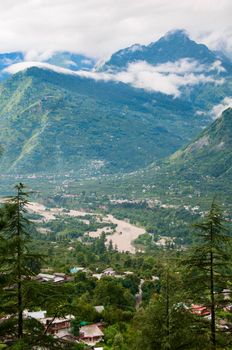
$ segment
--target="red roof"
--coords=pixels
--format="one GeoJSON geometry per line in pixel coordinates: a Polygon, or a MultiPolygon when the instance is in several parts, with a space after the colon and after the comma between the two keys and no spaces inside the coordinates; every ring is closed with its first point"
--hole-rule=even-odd
{"type": "Polygon", "coordinates": [[[194,314],[203,316],[210,315],[210,311],[206,306],[197,304],[192,304],[191,308],[191,312],[194,314]]]}

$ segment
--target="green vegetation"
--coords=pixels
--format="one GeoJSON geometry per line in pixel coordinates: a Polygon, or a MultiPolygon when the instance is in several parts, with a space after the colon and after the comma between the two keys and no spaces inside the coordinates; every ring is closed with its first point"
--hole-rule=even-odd
{"type": "MultiPolygon", "coordinates": [[[[178,245],[192,242],[192,234],[189,229],[189,224],[195,221],[204,214],[216,193],[218,198],[227,209],[225,214],[227,221],[231,222],[231,160],[232,138],[231,129],[232,113],[231,109],[227,109],[221,116],[194,141],[182,150],[179,151],[164,162],[157,163],[133,173],[99,177],[82,180],[77,180],[74,175],[67,180],[57,177],[54,181],[54,185],[50,184],[49,187],[44,187],[43,199],[47,204],[51,203],[51,198],[47,198],[46,191],[51,194],[53,206],[65,206],[70,208],[84,208],[88,210],[95,210],[113,214],[120,219],[128,219],[133,223],[143,226],[147,232],[153,234],[152,241],[156,241],[160,236],[174,237],[178,245]]],[[[42,186],[42,178],[35,181],[30,180],[32,185],[42,186]]]]}
{"type": "MultiPolygon", "coordinates": [[[[81,325],[101,322],[104,329],[104,342],[100,343],[107,350],[176,350],[180,349],[203,350],[229,350],[232,346],[231,282],[232,264],[230,248],[232,216],[231,212],[232,148],[232,109],[228,109],[196,138],[197,133],[209,123],[209,110],[232,91],[230,63],[222,61],[227,68],[222,85],[200,84],[191,90],[183,88],[180,98],[175,99],[156,93],[149,93],[118,83],[99,81],[33,68],[16,75],[2,83],[0,96],[1,142],[2,147],[0,193],[8,196],[16,177],[33,189],[30,200],[46,205],[45,212],[52,214],[53,219],[46,219],[46,215],[27,211],[28,195],[22,183],[16,186],[16,196],[3,203],[0,210],[0,348],[11,349],[89,349],[85,345],[55,338],[49,332],[50,323],[44,326],[35,319],[24,317],[25,310],[34,311],[45,310],[51,321],[72,314],[71,331],[74,340],[79,340],[81,325]],[[138,237],[133,243],[137,250],[134,254],[118,251],[112,240],[107,242],[109,232],[117,227],[107,220],[107,214],[144,228],[146,233],[138,237]],[[52,281],[42,282],[35,276],[39,273],[65,275],[65,279],[59,283],[52,281]],[[223,211],[211,200],[216,194],[222,204],[223,211]],[[97,239],[85,233],[104,230],[97,239]],[[81,210],[80,216],[72,216],[71,209],[81,210]],[[104,271],[110,267],[112,274],[104,271]],[[193,234],[196,227],[199,234],[193,234]]],[[[205,63],[210,64],[215,61],[215,54],[186,38],[184,52],[188,49],[194,59],[206,58],[205,63]]],[[[145,50],[148,60],[155,59],[159,63],[159,51],[154,48],[165,45],[167,50],[173,50],[168,38],[145,50]],[[158,56],[151,54],[154,49],[158,56]]],[[[125,50],[124,54],[116,55],[107,64],[112,67],[118,62],[121,67],[132,60],[133,52],[125,50]]],[[[180,32],[175,34],[179,43],[183,41],[184,33],[180,32]]]]}
{"type": "MultiPolygon", "coordinates": [[[[231,246],[231,237],[225,234],[226,229],[223,225],[224,219],[221,210],[215,202],[213,202],[209,212],[203,222],[195,225],[196,228],[200,229],[201,233],[199,242],[196,247],[191,249],[190,256],[186,259],[185,263],[188,267],[194,281],[196,281],[194,287],[201,285],[201,297],[205,298],[204,302],[209,302],[211,313],[211,317],[210,321],[211,325],[211,332],[210,337],[212,350],[216,350],[216,330],[217,326],[216,315],[216,309],[219,308],[221,297],[216,301],[216,296],[223,290],[223,286],[227,285],[229,280],[231,277],[231,256],[230,252],[231,246]]],[[[221,302],[223,304],[222,299],[221,302]]]]}
{"type": "MultiPolygon", "coordinates": [[[[158,349],[162,350],[167,349],[177,350],[181,347],[185,349],[229,349],[232,343],[231,334],[224,331],[223,325],[230,327],[231,315],[226,306],[230,304],[230,289],[227,298],[223,297],[222,290],[230,288],[231,268],[231,256],[228,244],[230,232],[225,232],[222,213],[214,202],[208,214],[195,225],[200,231],[200,235],[196,235],[195,242],[196,248],[182,249],[172,244],[163,248],[151,243],[148,235],[139,238],[137,243],[147,246],[146,254],[139,252],[135,254],[121,253],[105,245],[106,239],[104,234],[86,244],[78,241],[77,237],[68,234],[61,238],[59,234],[66,224],[68,229],[78,223],[78,218],[58,219],[52,222],[54,232],[52,236],[36,232],[29,222],[25,210],[27,195],[22,184],[17,187],[18,194],[12,201],[3,205],[0,211],[1,224],[0,239],[1,258],[0,275],[1,280],[0,287],[1,302],[0,317],[13,315],[0,322],[0,339],[7,349],[31,349],[35,344],[47,349],[78,349],[82,346],[54,339],[38,321],[31,319],[22,319],[22,311],[26,309],[34,311],[44,309],[51,318],[62,317],[71,313],[74,317],[72,324],[73,335],[78,337],[81,324],[89,324],[100,321],[104,323],[104,345],[107,350],[120,349],[158,349]],[[34,280],[33,275],[41,271],[64,272],[71,278],[64,283],[42,282],[34,280]],[[211,319],[198,315],[192,311],[192,304],[198,304],[211,312],[211,319]],[[95,275],[100,273],[109,266],[115,270],[116,276],[102,276],[98,280],[95,275]],[[71,275],[69,270],[74,266],[81,266],[86,269],[71,275]],[[20,276],[12,272],[16,267],[17,273],[20,261],[22,270],[20,276]],[[97,304],[105,307],[100,313],[95,310],[97,304]],[[19,232],[20,241],[15,239],[15,233],[19,232]],[[42,250],[44,257],[42,261],[39,254],[42,250]],[[20,226],[16,226],[19,218],[20,226]],[[21,256],[18,249],[19,241],[21,256]]],[[[77,226],[77,231],[82,228],[77,226]]]]}
{"type": "Polygon", "coordinates": [[[75,76],[60,74],[47,70],[32,68],[8,79],[1,87],[0,101],[1,107],[0,117],[1,125],[0,137],[5,150],[1,162],[1,172],[8,173],[63,173],[74,171],[77,176],[110,173],[128,172],[146,166],[155,160],[168,156],[178,149],[195,136],[209,120],[209,116],[199,118],[191,104],[182,99],[173,100],[172,97],[155,93],[148,93],[143,90],[133,88],[125,84],[92,80],[75,76]]]}

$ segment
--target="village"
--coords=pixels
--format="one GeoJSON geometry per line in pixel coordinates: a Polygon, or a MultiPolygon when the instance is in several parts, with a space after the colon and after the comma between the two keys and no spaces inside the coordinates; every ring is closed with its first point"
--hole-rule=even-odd
{"type": "MultiPolygon", "coordinates": [[[[45,333],[49,334],[59,341],[76,344],[84,344],[94,350],[104,350],[104,330],[107,325],[103,320],[99,322],[91,323],[84,320],[80,322],[79,327],[78,335],[74,335],[72,331],[72,323],[75,319],[74,315],[70,314],[66,315],[52,316],[48,316],[46,310],[23,310],[23,319],[34,319],[43,325],[45,333]]],[[[79,266],[75,266],[70,269],[69,274],[57,272],[51,272],[51,269],[42,269],[40,273],[31,278],[40,283],[51,283],[55,285],[63,284],[74,281],[75,276],[79,273],[83,273],[99,281],[100,280],[105,278],[118,279],[124,279],[128,276],[133,276],[135,272],[129,271],[125,271],[119,274],[111,267],[109,267],[100,272],[96,273],[91,272],[89,269],[79,266]]],[[[175,307],[183,307],[184,310],[204,319],[210,321],[211,317],[210,307],[201,304],[181,305],[179,304],[175,307]]],[[[136,311],[138,310],[143,300],[143,294],[142,287],[145,281],[144,279],[140,279],[140,283],[138,287],[138,293],[134,294],[136,311]]],[[[224,331],[231,329],[231,323],[221,319],[217,326],[219,328],[224,331]]],[[[104,312],[105,308],[104,305],[94,305],[93,310],[100,315],[104,312]]],[[[230,301],[230,289],[223,289],[222,293],[224,301],[230,301]]],[[[232,304],[228,304],[223,310],[232,313],[232,304]]],[[[0,323],[11,317],[13,315],[8,315],[0,318],[0,323]]],[[[152,276],[151,281],[159,281],[159,276],[152,276]]]]}

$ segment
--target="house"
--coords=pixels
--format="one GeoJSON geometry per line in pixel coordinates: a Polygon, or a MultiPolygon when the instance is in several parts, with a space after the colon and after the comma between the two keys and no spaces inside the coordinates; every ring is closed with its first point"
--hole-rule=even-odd
{"type": "Polygon", "coordinates": [[[101,329],[102,328],[102,324],[100,323],[95,323],[97,324],[93,324],[80,327],[79,334],[79,340],[87,345],[92,346],[94,346],[103,339],[104,335],[101,329]]]}
{"type": "Polygon", "coordinates": [[[78,338],[70,334],[66,334],[66,335],[59,337],[60,340],[65,341],[69,343],[79,343],[78,338]]]}
{"type": "Polygon", "coordinates": [[[54,278],[53,282],[56,283],[62,283],[66,281],[67,281],[67,277],[65,273],[54,273],[54,278]]]}
{"type": "Polygon", "coordinates": [[[100,306],[94,306],[95,311],[99,313],[102,313],[104,310],[104,306],[102,305],[98,305],[100,306]]]}
{"type": "Polygon", "coordinates": [[[192,304],[191,307],[191,313],[196,315],[203,316],[208,316],[210,315],[210,311],[209,310],[206,306],[197,304],[192,304]]]}
{"type": "Polygon", "coordinates": [[[222,292],[224,300],[230,300],[230,298],[231,290],[229,289],[223,289],[222,292]]]}
{"type": "Polygon", "coordinates": [[[36,277],[37,280],[41,282],[48,282],[59,283],[63,283],[69,280],[68,275],[67,277],[65,273],[57,273],[51,274],[39,273],[36,277]]]}
{"type": "Polygon", "coordinates": [[[74,266],[76,267],[72,267],[70,270],[70,273],[74,274],[78,272],[82,271],[86,268],[82,267],[80,267],[74,266]]]}
{"type": "Polygon", "coordinates": [[[113,268],[110,267],[106,269],[103,271],[103,274],[106,276],[114,276],[115,274],[115,270],[114,272],[113,268]]]}
{"type": "Polygon", "coordinates": [[[74,316],[72,315],[66,315],[68,316],[57,318],[59,317],[46,317],[46,311],[42,311],[29,312],[28,310],[24,310],[23,314],[24,318],[33,318],[39,321],[44,327],[47,331],[47,333],[54,335],[55,337],[62,338],[70,335],[71,329],[71,322],[74,318],[74,316]]]}
{"type": "Polygon", "coordinates": [[[23,313],[23,317],[28,318],[33,318],[40,321],[40,320],[45,318],[46,316],[46,311],[42,311],[41,309],[41,311],[29,312],[28,310],[24,310],[23,313]]]}
{"type": "Polygon", "coordinates": [[[74,318],[74,316],[72,315],[67,315],[67,316],[59,318],[59,317],[54,318],[52,317],[41,319],[40,321],[44,326],[46,330],[47,328],[47,332],[57,337],[58,338],[62,338],[69,335],[71,331],[71,322],[74,318]]]}
{"type": "Polygon", "coordinates": [[[37,280],[41,282],[49,282],[54,280],[54,275],[42,273],[39,273],[36,277],[37,280]]]}

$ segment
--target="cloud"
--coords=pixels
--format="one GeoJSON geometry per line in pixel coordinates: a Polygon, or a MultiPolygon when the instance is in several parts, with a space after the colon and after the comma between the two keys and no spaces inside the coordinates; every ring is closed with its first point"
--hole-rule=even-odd
{"type": "Polygon", "coordinates": [[[52,57],[54,51],[48,50],[44,52],[39,52],[35,50],[31,50],[27,52],[26,52],[24,56],[24,60],[29,62],[38,61],[42,62],[47,60],[52,57]]]}
{"type": "Polygon", "coordinates": [[[220,84],[224,82],[223,78],[217,80],[209,76],[204,75],[203,72],[208,70],[205,65],[199,65],[197,61],[193,61],[188,59],[182,59],[175,62],[167,62],[167,63],[154,66],[143,61],[135,63],[129,64],[127,71],[121,72],[116,74],[116,78],[120,81],[130,84],[138,88],[142,88],[146,90],[159,92],[177,97],[181,95],[181,87],[196,85],[202,83],[209,83],[220,84]]]}
{"type": "Polygon", "coordinates": [[[71,51],[84,54],[91,57],[105,58],[117,50],[138,43],[146,44],[159,38],[171,29],[184,28],[190,33],[193,38],[204,42],[214,49],[223,48],[227,53],[232,54],[232,27],[231,20],[232,4],[231,0],[175,0],[93,0],[0,0],[0,52],[13,51],[36,52],[40,55],[50,51],[71,51]]]}
{"type": "Polygon", "coordinates": [[[93,64],[92,60],[85,58],[87,59],[83,59],[82,58],[81,63],[87,65],[92,65],[93,64]]]}
{"type": "Polygon", "coordinates": [[[232,58],[232,32],[231,27],[229,28],[225,28],[221,31],[215,31],[211,32],[207,31],[206,33],[201,35],[200,40],[213,50],[218,50],[224,52],[231,60],[232,58]]]}
{"type": "Polygon", "coordinates": [[[27,69],[32,67],[36,67],[46,69],[52,70],[58,73],[67,74],[75,74],[75,71],[73,71],[69,69],[64,68],[54,65],[47,63],[35,61],[25,61],[27,62],[22,62],[14,64],[8,67],[3,70],[3,73],[15,74],[19,72],[27,69]]]}
{"type": "Polygon", "coordinates": [[[225,97],[220,104],[214,106],[211,112],[211,114],[214,119],[219,118],[224,110],[230,107],[232,108],[232,97],[225,97]]]}
{"type": "Polygon", "coordinates": [[[129,64],[127,70],[115,73],[109,72],[83,71],[75,71],[50,64],[42,62],[23,62],[12,65],[3,70],[11,75],[31,67],[36,66],[40,68],[49,69],[62,74],[68,74],[99,80],[121,82],[149,91],[160,92],[175,97],[179,97],[181,94],[181,88],[185,86],[191,86],[203,83],[223,84],[224,80],[222,79],[216,79],[206,75],[203,73],[209,71],[213,68],[220,66],[220,63],[215,63],[210,67],[205,65],[201,65],[196,61],[188,59],[182,59],[175,62],[167,62],[167,63],[154,66],[142,61],[129,64]]]}
{"type": "Polygon", "coordinates": [[[210,68],[210,71],[216,71],[217,73],[221,73],[226,71],[224,67],[222,66],[222,62],[220,60],[216,60],[210,68]]]}

